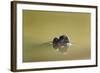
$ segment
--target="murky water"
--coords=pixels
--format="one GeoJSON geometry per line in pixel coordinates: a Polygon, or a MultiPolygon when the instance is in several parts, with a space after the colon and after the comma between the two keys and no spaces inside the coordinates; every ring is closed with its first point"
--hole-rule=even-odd
{"type": "Polygon", "coordinates": [[[30,62],[47,61],[65,60],[75,60],[86,59],[90,59],[91,57],[90,53],[91,55],[90,38],[90,14],[88,13],[74,13],[68,12],[70,13],[58,12],[54,12],[38,11],[24,10],[23,13],[23,62],[30,62]],[[53,38],[63,34],[67,34],[72,44],[72,46],[68,48],[60,49],[61,52],[58,51],[54,49],[51,42],[53,39],[53,38]],[[65,52],[63,55],[62,52],[65,52]]]}

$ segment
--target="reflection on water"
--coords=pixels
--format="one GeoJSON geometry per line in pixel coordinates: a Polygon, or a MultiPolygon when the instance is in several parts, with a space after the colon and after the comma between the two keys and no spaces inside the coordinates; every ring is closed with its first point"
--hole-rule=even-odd
{"type": "Polygon", "coordinates": [[[47,61],[53,61],[60,60],[58,61],[63,60],[70,60],[85,59],[90,59],[90,49],[85,47],[82,48],[82,46],[79,46],[74,44],[69,47],[70,48],[67,47],[58,49],[54,49],[51,43],[50,42],[39,44],[32,44],[26,45],[29,47],[28,50],[26,46],[26,50],[24,47],[24,54],[23,52],[24,56],[24,60],[22,61],[27,62],[32,62],[47,61]]]}

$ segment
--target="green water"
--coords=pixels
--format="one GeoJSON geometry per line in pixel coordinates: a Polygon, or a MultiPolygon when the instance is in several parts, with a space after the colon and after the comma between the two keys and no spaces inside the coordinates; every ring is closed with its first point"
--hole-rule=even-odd
{"type": "Polygon", "coordinates": [[[86,59],[90,59],[91,57],[90,53],[91,49],[90,44],[91,40],[90,42],[90,14],[88,13],[74,13],[68,12],[70,13],[64,12],[59,12],[41,11],[23,10],[23,62],[29,62],[44,61],[48,61],[65,60],[75,60],[86,59]],[[52,41],[54,37],[57,37],[64,34],[67,34],[69,37],[72,44],[72,46],[71,47],[67,49],[66,54],[62,54],[56,51],[55,50],[50,42],[51,41],[52,41]]]}

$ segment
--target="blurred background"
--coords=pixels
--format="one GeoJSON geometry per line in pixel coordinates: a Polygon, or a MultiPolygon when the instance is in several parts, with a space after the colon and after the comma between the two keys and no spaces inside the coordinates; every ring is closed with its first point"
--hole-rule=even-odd
{"type": "Polygon", "coordinates": [[[91,57],[90,53],[91,55],[90,38],[90,18],[91,14],[87,13],[83,13],[67,12],[62,12],[44,11],[27,10],[23,10],[23,62],[30,62],[45,61],[68,60],[75,60],[86,59],[90,59],[91,57]],[[55,50],[50,43],[51,43],[54,37],[58,37],[63,34],[68,36],[72,45],[71,47],[67,49],[66,54],[62,54],[56,51],[55,50]]]}

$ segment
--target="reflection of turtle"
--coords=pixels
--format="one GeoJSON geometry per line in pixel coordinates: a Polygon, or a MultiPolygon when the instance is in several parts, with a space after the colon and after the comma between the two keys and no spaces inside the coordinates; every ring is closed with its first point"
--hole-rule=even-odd
{"type": "Polygon", "coordinates": [[[67,36],[65,35],[61,35],[58,39],[56,36],[53,40],[53,48],[60,50],[64,48],[68,48],[71,44],[67,36]]]}

